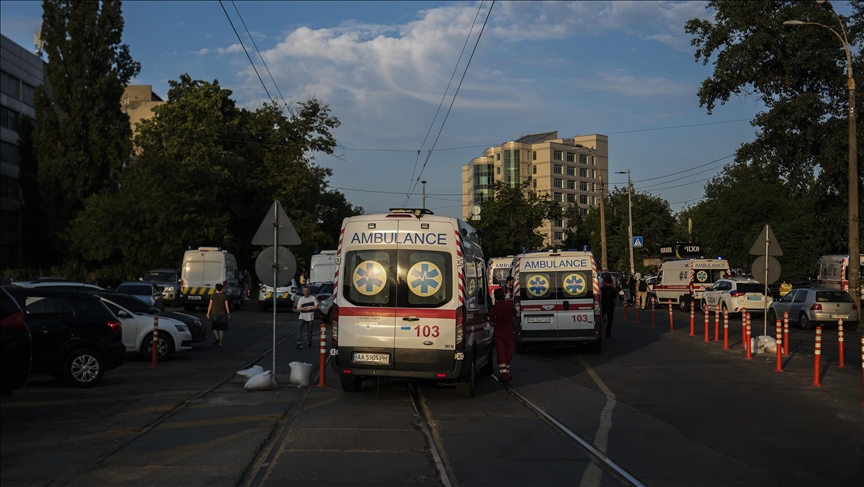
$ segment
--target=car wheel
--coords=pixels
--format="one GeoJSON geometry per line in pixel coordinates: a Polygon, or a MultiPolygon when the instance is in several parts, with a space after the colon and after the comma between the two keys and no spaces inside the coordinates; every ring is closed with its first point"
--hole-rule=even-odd
{"type": "Polygon", "coordinates": [[[105,369],[104,362],[100,354],[94,350],[89,348],[82,348],[74,351],[65,359],[63,367],[63,376],[67,383],[75,387],[84,388],[92,387],[102,379],[105,369]]]}
{"type": "Polygon", "coordinates": [[[343,391],[350,392],[356,392],[360,390],[362,383],[362,377],[353,376],[345,375],[340,375],[340,380],[343,391]]]}
{"type": "MultiPolygon", "coordinates": [[[[170,357],[174,350],[174,342],[170,335],[167,335],[167,331],[164,331],[158,335],[157,352],[157,356],[158,360],[166,360],[170,357]]],[[[140,350],[141,355],[144,359],[149,361],[152,360],[152,350],[153,334],[149,333],[145,338],[141,345],[140,350]]]]}
{"type": "Polygon", "coordinates": [[[592,353],[597,354],[603,353],[602,352],[602,336],[598,336],[598,340],[597,341],[592,343],[591,345],[591,349],[592,353]]]}
{"type": "Polygon", "coordinates": [[[684,311],[685,312],[689,311],[689,308],[690,300],[682,296],[682,297],[679,298],[679,307],[680,311],[684,311]]]}
{"type": "Polygon", "coordinates": [[[767,322],[770,324],[772,323],[776,323],[777,319],[777,317],[776,313],[773,309],[769,309],[768,318],[767,322]]]}
{"type": "Polygon", "coordinates": [[[807,316],[806,313],[801,313],[799,317],[799,325],[802,330],[811,330],[813,327],[812,323],[807,316]]]}
{"type": "Polygon", "coordinates": [[[469,398],[473,397],[476,384],[476,374],[475,363],[472,357],[470,364],[469,362],[468,370],[463,382],[456,382],[457,396],[464,398],[469,398]]]}
{"type": "Polygon", "coordinates": [[[707,303],[704,299],[700,301],[700,308],[703,313],[707,313],[708,311],[708,307],[707,303]]]}

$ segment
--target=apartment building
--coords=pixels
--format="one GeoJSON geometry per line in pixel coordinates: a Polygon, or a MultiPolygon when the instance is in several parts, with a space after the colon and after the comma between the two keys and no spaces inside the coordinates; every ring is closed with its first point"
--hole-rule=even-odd
{"type": "MultiPolygon", "coordinates": [[[[493,183],[498,180],[513,187],[531,178],[534,189],[547,193],[564,208],[574,205],[584,213],[590,208],[599,204],[601,179],[608,182],[608,136],[598,134],[575,136],[571,138],[559,138],[557,131],[524,135],[518,139],[485,150],[482,156],[475,158],[468,164],[462,167],[462,215],[468,220],[471,216],[471,208],[493,197],[493,183]]],[[[566,221],[545,222],[540,230],[546,237],[546,245],[561,245],[566,221]]]]}

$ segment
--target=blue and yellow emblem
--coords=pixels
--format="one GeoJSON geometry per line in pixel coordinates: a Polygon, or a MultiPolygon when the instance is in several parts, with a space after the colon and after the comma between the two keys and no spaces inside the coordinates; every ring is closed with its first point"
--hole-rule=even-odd
{"type": "Polygon", "coordinates": [[[701,270],[697,272],[696,277],[699,282],[706,282],[708,278],[708,274],[705,270],[701,270]]]}
{"type": "Polygon", "coordinates": [[[469,296],[473,296],[475,294],[476,290],[476,281],[474,278],[470,278],[472,279],[469,279],[468,290],[468,294],[469,296]]]}
{"type": "Polygon", "coordinates": [[[550,286],[548,278],[544,275],[538,274],[530,276],[527,280],[527,292],[533,297],[538,298],[547,294],[549,290],[550,286]]]}
{"type": "Polygon", "coordinates": [[[413,294],[422,297],[428,297],[433,295],[440,290],[443,282],[443,276],[439,268],[432,262],[425,261],[414,264],[409,270],[407,276],[407,281],[409,288],[413,294]]]}
{"type": "Polygon", "coordinates": [[[563,282],[564,293],[570,296],[577,297],[584,295],[587,291],[586,279],[580,274],[574,273],[565,276],[563,282]]]}
{"type": "Polygon", "coordinates": [[[353,273],[353,283],[356,290],[360,293],[367,296],[372,296],[377,294],[382,291],[386,283],[386,272],[383,266],[379,262],[373,261],[363,261],[355,269],[353,273]]]}

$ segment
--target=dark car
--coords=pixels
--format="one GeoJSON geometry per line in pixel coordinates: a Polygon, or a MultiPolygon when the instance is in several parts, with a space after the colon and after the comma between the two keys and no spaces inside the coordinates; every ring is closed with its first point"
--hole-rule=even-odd
{"type": "Polygon", "coordinates": [[[200,342],[206,340],[206,326],[200,319],[192,315],[161,310],[150,306],[140,300],[134,296],[120,293],[112,293],[107,292],[97,294],[137,314],[147,314],[174,319],[182,322],[187,325],[192,336],[192,342],[200,342]]]}
{"type": "Polygon", "coordinates": [[[32,372],[51,374],[76,387],[92,387],[102,379],[106,371],[119,367],[125,362],[126,352],[122,339],[121,323],[101,300],[99,296],[77,292],[56,291],[34,288],[10,288],[9,292],[24,312],[24,317],[32,335],[32,372]]]}
{"type": "Polygon", "coordinates": [[[23,387],[27,383],[31,369],[31,333],[24,320],[23,312],[15,300],[11,297],[7,291],[0,289],[0,304],[2,304],[2,315],[0,315],[0,359],[2,363],[0,367],[0,382],[3,395],[7,395],[14,391],[23,387]]]}
{"type": "Polygon", "coordinates": [[[140,279],[144,282],[151,282],[156,284],[161,287],[165,302],[169,305],[177,307],[181,305],[180,298],[180,289],[181,269],[175,269],[165,268],[163,269],[154,269],[149,271],[147,275],[140,279]]]}

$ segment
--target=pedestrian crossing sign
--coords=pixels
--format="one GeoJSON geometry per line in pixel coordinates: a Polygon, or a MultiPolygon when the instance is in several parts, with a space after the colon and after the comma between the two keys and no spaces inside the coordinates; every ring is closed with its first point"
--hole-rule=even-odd
{"type": "Polygon", "coordinates": [[[637,237],[633,237],[633,241],[632,244],[633,248],[642,248],[643,246],[643,237],[641,236],[635,236],[637,237]]]}

